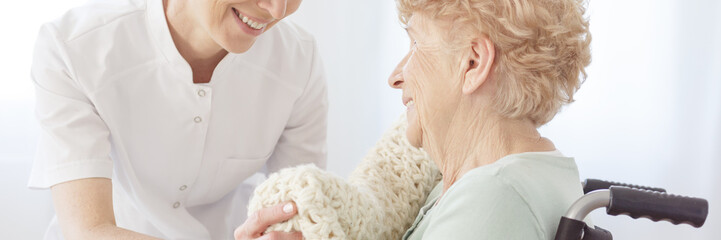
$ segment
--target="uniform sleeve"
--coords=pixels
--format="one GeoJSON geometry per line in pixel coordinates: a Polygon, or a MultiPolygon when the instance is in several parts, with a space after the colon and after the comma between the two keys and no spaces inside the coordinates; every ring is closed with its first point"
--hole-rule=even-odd
{"type": "Polygon", "coordinates": [[[48,188],[56,184],[77,179],[98,177],[103,178],[110,178],[112,174],[112,162],[109,156],[110,151],[109,130],[84,92],[82,87],[75,78],[72,65],[64,49],[64,42],[58,38],[57,30],[51,25],[44,25],[39,33],[34,52],[31,74],[35,86],[36,100],[36,116],[41,128],[38,147],[28,185],[31,188],[48,188]]]}
{"type": "Polygon", "coordinates": [[[527,204],[511,187],[492,177],[479,177],[467,180],[464,187],[455,189],[451,195],[444,196],[439,205],[435,207],[433,216],[430,220],[428,227],[423,235],[423,239],[438,240],[443,239],[472,240],[494,240],[499,239],[516,240],[523,240],[544,239],[545,235],[542,231],[537,220],[527,204]]]}
{"type": "Polygon", "coordinates": [[[295,103],[289,120],[280,138],[268,163],[268,172],[275,172],[286,167],[309,163],[313,163],[320,168],[324,169],[326,165],[327,151],[326,147],[327,131],[327,115],[328,109],[327,90],[327,86],[325,74],[319,55],[317,51],[315,42],[312,43],[312,49],[313,56],[311,61],[309,79],[300,98],[295,103]]]}

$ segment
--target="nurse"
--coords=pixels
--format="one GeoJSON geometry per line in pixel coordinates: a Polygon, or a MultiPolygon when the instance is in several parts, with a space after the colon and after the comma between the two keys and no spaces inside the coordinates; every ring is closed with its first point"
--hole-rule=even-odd
{"type": "Polygon", "coordinates": [[[327,99],[326,82],[314,39],[298,26],[280,20],[298,10],[301,0],[108,0],[91,2],[68,12],[60,18],[43,26],[36,44],[32,67],[32,78],[36,86],[37,116],[42,129],[37,153],[28,187],[39,189],[51,189],[56,215],[46,233],[45,239],[250,239],[258,238],[300,239],[300,233],[263,233],[268,225],[288,219],[296,213],[295,205],[281,205],[254,213],[245,223],[247,201],[256,183],[263,180],[264,175],[284,167],[308,163],[325,167],[327,99]]]}

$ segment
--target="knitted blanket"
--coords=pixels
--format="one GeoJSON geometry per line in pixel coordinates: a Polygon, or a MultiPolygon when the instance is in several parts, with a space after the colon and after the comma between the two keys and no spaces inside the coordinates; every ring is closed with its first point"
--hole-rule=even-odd
{"type": "Polygon", "coordinates": [[[249,204],[249,213],[290,200],[296,203],[298,210],[298,215],[285,222],[271,226],[267,231],[300,231],[306,239],[400,239],[413,222],[428,194],[441,178],[440,174],[433,162],[425,152],[410,145],[406,137],[406,120],[404,114],[380,139],[346,180],[311,165],[305,165],[283,169],[277,173],[271,174],[267,180],[257,187],[249,204]]]}

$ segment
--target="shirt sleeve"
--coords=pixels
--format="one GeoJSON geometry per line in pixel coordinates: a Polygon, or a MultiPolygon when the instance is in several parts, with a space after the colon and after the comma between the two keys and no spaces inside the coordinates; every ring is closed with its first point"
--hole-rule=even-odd
{"type": "Polygon", "coordinates": [[[510,186],[491,176],[476,177],[465,182],[463,186],[458,186],[450,195],[444,196],[436,207],[427,229],[423,235],[423,239],[493,240],[497,239],[520,240],[545,239],[545,235],[542,231],[536,218],[526,202],[510,186]]]}
{"type": "Polygon", "coordinates": [[[31,74],[35,86],[36,100],[36,116],[41,128],[38,147],[31,173],[28,186],[37,189],[48,188],[56,184],[77,179],[98,177],[103,178],[110,178],[112,174],[112,162],[109,156],[110,150],[109,131],[106,125],[85,93],[75,76],[72,65],[67,54],[64,49],[64,41],[59,39],[56,29],[51,24],[47,24],[42,27],[35,45],[31,74]]]}
{"type": "Polygon", "coordinates": [[[317,50],[315,41],[313,41],[312,48],[312,57],[311,61],[309,79],[300,98],[295,103],[289,120],[268,162],[268,171],[272,173],[286,167],[309,163],[313,163],[318,167],[324,169],[326,165],[327,151],[326,147],[327,131],[327,114],[328,110],[327,89],[325,73],[317,50]]]}

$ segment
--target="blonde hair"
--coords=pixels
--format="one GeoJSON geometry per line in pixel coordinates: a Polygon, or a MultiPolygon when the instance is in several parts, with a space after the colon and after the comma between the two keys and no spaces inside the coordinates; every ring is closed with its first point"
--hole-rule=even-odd
{"type": "Polygon", "coordinates": [[[590,47],[591,37],[588,20],[584,18],[585,4],[583,0],[397,0],[400,21],[406,25],[413,13],[422,13],[434,19],[451,19],[453,23],[448,36],[455,36],[457,31],[469,31],[477,36],[482,33],[490,38],[496,50],[495,66],[492,76],[498,81],[498,91],[495,97],[495,109],[504,116],[513,119],[529,119],[539,126],[544,125],[552,119],[564,104],[573,102],[573,96],[587,76],[584,68],[591,62],[590,47]]]}

